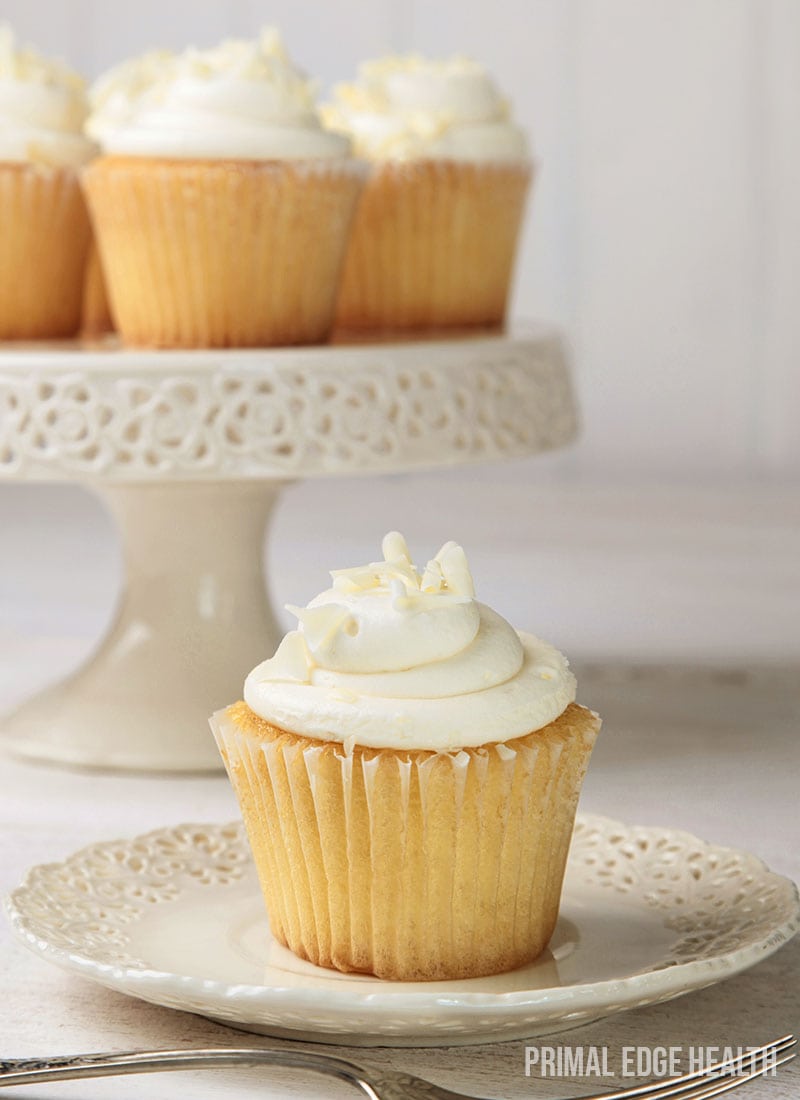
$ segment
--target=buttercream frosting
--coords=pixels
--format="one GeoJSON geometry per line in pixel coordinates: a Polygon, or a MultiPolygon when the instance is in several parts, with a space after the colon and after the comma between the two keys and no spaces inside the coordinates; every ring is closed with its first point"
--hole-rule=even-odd
{"type": "Polygon", "coordinates": [[[511,121],[509,105],[484,67],[469,58],[456,57],[443,61],[429,60],[418,55],[390,57],[361,64],[357,82],[336,85],[332,102],[322,106],[323,122],[333,130],[351,137],[356,154],[365,158],[403,160],[429,158],[455,160],[515,160],[527,157],[527,143],[523,131],[511,121]]]}
{"type": "Polygon", "coordinates": [[[474,586],[463,548],[448,542],[422,571],[416,570],[403,537],[394,531],[383,539],[383,561],[332,572],[333,585],[302,608],[289,605],[300,626],[285,636],[274,656],[258,665],[245,680],[244,697],[252,711],[279,728],[319,739],[369,747],[449,752],[519,737],[552,723],[575,698],[575,679],[563,654],[531,634],[518,633],[504,618],[475,599],[474,586]]]}
{"type": "Polygon", "coordinates": [[[152,50],[140,56],[125,61],[102,74],[91,86],[88,93],[90,112],[85,125],[86,133],[94,140],[103,145],[116,134],[132,124],[138,111],[142,110],[149,104],[157,104],[161,86],[169,81],[176,65],[176,54],[167,50],[152,50]]]}
{"type": "Polygon", "coordinates": [[[178,55],[165,51],[152,52],[114,68],[98,80],[91,91],[92,111],[86,128],[109,154],[202,159],[307,159],[344,157],[351,152],[348,138],[323,129],[316,109],[314,84],[293,65],[276,30],[265,29],[257,40],[227,40],[209,51],[191,48],[178,55]]]}
{"type": "Polygon", "coordinates": [[[96,152],[96,146],[83,135],[83,125],[87,109],[84,81],[79,75],[60,62],[47,59],[32,49],[18,44],[12,31],[7,25],[0,25],[0,163],[30,163],[54,167],[77,167],[87,162],[96,152]]]}

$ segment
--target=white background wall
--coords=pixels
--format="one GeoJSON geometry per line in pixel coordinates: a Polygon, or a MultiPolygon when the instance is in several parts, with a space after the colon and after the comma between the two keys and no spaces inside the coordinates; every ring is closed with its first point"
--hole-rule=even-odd
{"type": "Polygon", "coordinates": [[[359,60],[390,50],[417,49],[437,56],[462,51],[480,58],[495,72],[532,137],[540,170],[523,244],[514,308],[519,316],[545,316],[566,325],[572,342],[585,422],[584,439],[574,452],[546,465],[558,477],[692,480],[795,479],[800,471],[800,11],[797,0],[257,0],[0,0],[0,15],[46,52],[59,53],[91,76],[124,57],[156,45],[211,44],[226,34],[252,35],[263,22],[281,26],[294,58],[326,86],[352,74],[359,60]]]}

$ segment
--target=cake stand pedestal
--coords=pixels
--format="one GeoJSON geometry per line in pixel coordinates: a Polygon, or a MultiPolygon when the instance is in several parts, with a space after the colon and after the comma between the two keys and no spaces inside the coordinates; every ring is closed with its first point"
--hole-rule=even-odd
{"type": "Polygon", "coordinates": [[[97,490],[108,503],[122,534],[126,579],[114,624],[87,664],[74,675],[27,702],[0,722],[0,741],[17,755],[78,766],[151,771],[209,771],[221,766],[207,723],[208,714],[239,696],[244,674],[276,647],[280,634],[268,602],[261,564],[264,530],[283,484],[295,479],[326,475],[395,472],[524,456],[568,443],[576,434],[575,405],[561,341],[554,330],[535,326],[524,333],[419,342],[244,351],[152,352],[72,345],[8,346],[0,353],[0,480],[79,481],[97,490]]]}

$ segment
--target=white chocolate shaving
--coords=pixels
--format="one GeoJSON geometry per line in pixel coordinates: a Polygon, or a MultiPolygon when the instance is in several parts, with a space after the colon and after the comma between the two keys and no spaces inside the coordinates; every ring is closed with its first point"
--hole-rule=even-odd
{"type": "Polygon", "coordinates": [[[387,562],[403,562],[411,565],[411,558],[409,548],[403,535],[396,531],[388,532],[383,538],[381,547],[384,558],[387,562]]]}

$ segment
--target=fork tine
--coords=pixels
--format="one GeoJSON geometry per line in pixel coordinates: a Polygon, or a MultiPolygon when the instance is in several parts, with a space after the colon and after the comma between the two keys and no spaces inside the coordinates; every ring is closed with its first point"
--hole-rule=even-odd
{"type": "MultiPolygon", "coordinates": [[[[603,1094],[607,1100],[681,1100],[694,1100],[703,1095],[711,1096],[734,1086],[730,1083],[737,1079],[729,1075],[735,1067],[743,1070],[753,1066],[758,1060],[766,1063],[766,1059],[782,1054],[794,1047],[797,1041],[791,1033],[735,1057],[721,1061],[705,1068],[671,1079],[651,1082],[609,1094],[603,1094]],[[704,1093],[691,1091],[696,1088],[719,1086],[720,1082],[714,1078],[721,1073],[726,1073],[724,1080],[725,1089],[717,1088],[717,1092],[704,1093]]],[[[783,1061],[777,1063],[770,1060],[769,1064],[764,1064],[758,1073],[762,1073],[783,1061]]],[[[602,1097],[585,1097],[580,1100],[602,1100],[602,1097]]],[[[742,1083],[750,1077],[738,1079],[742,1083]]],[[[792,1054],[785,1061],[791,1060],[792,1054]]],[[[751,1076],[760,1075],[754,1072],[751,1076]]]]}
{"type": "Polygon", "coordinates": [[[710,1066],[703,1072],[708,1073],[714,1073],[728,1070],[734,1065],[741,1063],[753,1062],[759,1059],[765,1059],[784,1052],[795,1046],[797,1042],[796,1036],[788,1034],[763,1046],[748,1050],[738,1055],[710,1066]]]}
{"type": "Polygon", "coordinates": [[[753,1069],[744,1074],[728,1077],[719,1077],[705,1085],[700,1082],[696,1082],[692,1090],[683,1094],[682,1100],[706,1100],[736,1088],[773,1069],[794,1059],[795,1053],[791,1052],[776,1060],[753,1069]]]}
{"type": "Polygon", "coordinates": [[[796,1045],[795,1037],[790,1035],[756,1049],[717,1063],[695,1073],[673,1080],[672,1087],[651,1095],[649,1100],[667,1100],[671,1098],[678,1100],[697,1100],[718,1095],[765,1073],[796,1057],[790,1049],[796,1045]],[[787,1056],[778,1058],[782,1053],[787,1056]]]}

